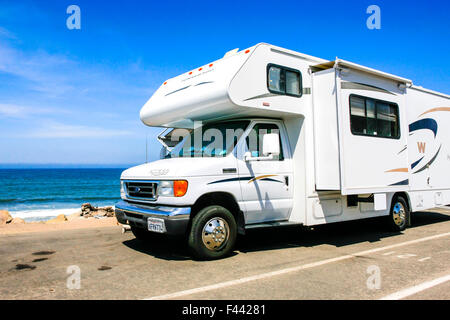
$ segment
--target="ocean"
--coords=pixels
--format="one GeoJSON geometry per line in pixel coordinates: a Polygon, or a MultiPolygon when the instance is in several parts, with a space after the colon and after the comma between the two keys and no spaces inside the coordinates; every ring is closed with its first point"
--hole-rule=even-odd
{"type": "Polygon", "coordinates": [[[79,211],[83,203],[90,203],[94,206],[113,206],[120,198],[120,176],[123,169],[101,169],[0,169],[0,210],[8,210],[12,217],[19,217],[28,222],[47,220],[61,214],[69,214],[79,211]]]}

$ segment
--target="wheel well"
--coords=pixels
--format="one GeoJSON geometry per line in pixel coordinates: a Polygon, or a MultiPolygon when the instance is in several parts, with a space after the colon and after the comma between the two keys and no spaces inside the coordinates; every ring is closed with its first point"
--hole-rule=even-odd
{"type": "Polygon", "coordinates": [[[395,198],[399,196],[402,196],[406,201],[406,202],[408,209],[408,213],[409,213],[407,217],[407,226],[410,227],[412,226],[411,215],[412,214],[411,207],[410,199],[407,193],[405,192],[398,192],[394,194],[392,199],[391,202],[391,206],[394,199],[395,198]]]}
{"type": "Polygon", "coordinates": [[[240,208],[236,200],[232,194],[224,192],[214,192],[212,193],[208,193],[203,195],[196,201],[192,207],[191,214],[191,221],[200,210],[208,206],[213,205],[218,205],[222,206],[230,211],[233,215],[235,217],[238,229],[238,233],[243,234],[244,232],[245,221],[243,213],[240,208]]]}
{"type": "Polygon", "coordinates": [[[398,192],[394,194],[392,198],[391,203],[392,205],[392,200],[397,197],[400,196],[401,196],[406,200],[409,211],[411,211],[411,206],[409,197],[407,193],[405,192],[398,192]]]}

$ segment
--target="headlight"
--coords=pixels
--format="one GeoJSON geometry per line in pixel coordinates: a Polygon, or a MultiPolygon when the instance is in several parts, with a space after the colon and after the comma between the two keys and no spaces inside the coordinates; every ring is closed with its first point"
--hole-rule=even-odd
{"type": "Polygon", "coordinates": [[[126,199],[126,195],[124,187],[124,183],[125,182],[121,181],[121,186],[120,191],[121,197],[122,199],[126,199]]]}
{"type": "Polygon", "coordinates": [[[187,191],[188,186],[188,182],[185,180],[176,180],[174,181],[160,181],[159,185],[158,186],[158,195],[161,196],[170,196],[181,197],[185,195],[187,191]]]}
{"type": "Polygon", "coordinates": [[[173,181],[160,181],[159,185],[158,186],[158,195],[163,196],[172,196],[174,195],[173,188],[173,181]]]}

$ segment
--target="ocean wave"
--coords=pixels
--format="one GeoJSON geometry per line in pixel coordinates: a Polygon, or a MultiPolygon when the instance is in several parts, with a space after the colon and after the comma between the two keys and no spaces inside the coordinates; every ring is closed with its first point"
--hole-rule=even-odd
{"type": "Polygon", "coordinates": [[[20,199],[0,199],[0,203],[3,203],[14,202],[20,199]]]}
{"type": "Polygon", "coordinates": [[[18,211],[14,212],[10,212],[11,216],[14,218],[20,218],[26,220],[44,220],[42,219],[35,219],[38,218],[50,218],[55,217],[61,214],[68,215],[81,211],[81,209],[79,208],[66,208],[64,209],[50,209],[30,210],[18,211]]]}
{"type": "Polygon", "coordinates": [[[15,211],[9,212],[13,218],[19,218],[23,219],[28,222],[33,221],[40,221],[49,219],[57,216],[63,214],[67,216],[81,211],[80,207],[76,208],[71,208],[49,209],[43,209],[29,210],[15,211]]]}

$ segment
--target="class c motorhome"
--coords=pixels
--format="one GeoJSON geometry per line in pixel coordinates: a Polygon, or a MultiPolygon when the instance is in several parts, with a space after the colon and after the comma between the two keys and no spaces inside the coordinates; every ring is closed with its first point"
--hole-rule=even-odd
{"type": "Polygon", "coordinates": [[[292,225],[312,226],[329,223],[384,216],[391,229],[402,232],[411,222],[411,212],[442,206],[450,203],[450,102],[448,95],[415,86],[410,80],[339,59],[329,61],[263,43],[242,51],[232,50],[221,59],[165,81],[142,108],[139,118],[148,126],[166,128],[159,140],[169,149],[163,159],[131,168],[123,172],[121,179],[121,200],[116,206],[116,215],[120,223],[129,223],[137,239],[153,242],[157,233],[185,236],[194,255],[202,260],[220,258],[233,251],[236,235],[252,228],[292,225]],[[224,148],[217,147],[206,156],[205,132],[210,129],[223,134],[229,128],[241,131],[224,148]],[[251,133],[258,129],[256,144],[250,145],[251,133]],[[197,145],[191,143],[196,137],[204,140],[197,145]]]}

